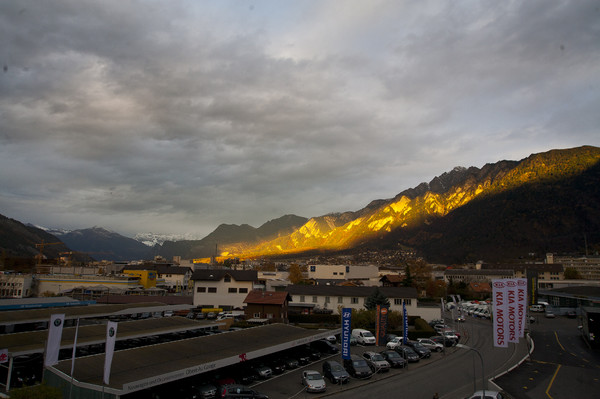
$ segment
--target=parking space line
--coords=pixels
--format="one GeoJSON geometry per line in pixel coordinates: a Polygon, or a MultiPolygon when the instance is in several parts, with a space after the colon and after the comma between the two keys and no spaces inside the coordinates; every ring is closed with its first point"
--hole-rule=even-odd
{"type": "Polygon", "coordinates": [[[555,372],[545,392],[547,396],[551,399],[553,399],[549,392],[558,373],[559,369],[560,371],[561,366],[562,365],[558,364],[555,372]]]}
{"type": "Polygon", "coordinates": [[[556,339],[556,340],[558,344],[561,348],[562,350],[566,352],[565,348],[563,346],[560,342],[556,331],[554,331],[554,332],[556,339]]]}

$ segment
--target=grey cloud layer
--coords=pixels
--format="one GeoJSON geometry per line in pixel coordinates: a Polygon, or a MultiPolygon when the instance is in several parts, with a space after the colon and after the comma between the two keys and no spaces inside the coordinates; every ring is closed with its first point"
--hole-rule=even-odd
{"type": "Polygon", "coordinates": [[[341,9],[337,2],[305,2],[288,6],[275,2],[223,2],[216,4],[177,1],[129,2],[56,1],[48,2],[0,2],[0,150],[0,213],[20,220],[53,226],[81,228],[98,224],[128,234],[147,230],[207,234],[220,223],[249,223],[255,226],[286,213],[314,216],[333,211],[357,210],[375,198],[388,197],[457,166],[477,166],[502,159],[519,159],[531,153],[586,144],[599,145],[597,130],[600,120],[599,77],[600,10],[594,2],[478,2],[457,4],[442,2],[382,2],[375,9],[357,1],[341,9]]]}

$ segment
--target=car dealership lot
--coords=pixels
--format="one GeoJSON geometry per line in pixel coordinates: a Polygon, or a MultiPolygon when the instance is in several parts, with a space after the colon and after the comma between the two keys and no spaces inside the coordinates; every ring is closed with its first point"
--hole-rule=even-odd
{"type": "MultiPolygon", "coordinates": [[[[437,361],[448,355],[444,352],[439,353],[432,353],[431,358],[427,359],[422,359],[416,363],[411,363],[405,368],[391,368],[389,372],[383,373],[376,373],[367,379],[359,379],[350,377],[350,381],[346,384],[336,385],[327,380],[327,388],[325,393],[303,393],[303,387],[301,383],[301,377],[302,371],[310,369],[322,372],[322,366],[324,361],[329,360],[335,360],[341,364],[344,364],[340,353],[333,355],[324,355],[320,360],[288,372],[265,381],[261,381],[254,385],[256,389],[272,398],[288,398],[300,393],[314,398],[337,392],[341,392],[355,388],[361,385],[376,383],[385,379],[394,377],[399,374],[406,373],[424,366],[429,363],[437,361]]],[[[351,354],[362,356],[363,353],[369,351],[380,352],[386,350],[386,346],[362,346],[358,345],[351,347],[351,354]]]]}

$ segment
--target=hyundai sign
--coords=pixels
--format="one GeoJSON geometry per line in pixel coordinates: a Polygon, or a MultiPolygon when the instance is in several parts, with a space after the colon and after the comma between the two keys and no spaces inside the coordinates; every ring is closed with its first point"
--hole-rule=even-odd
{"type": "Polygon", "coordinates": [[[342,308],[342,328],[341,343],[342,359],[350,359],[351,355],[350,350],[351,326],[351,320],[352,308],[342,308]]]}

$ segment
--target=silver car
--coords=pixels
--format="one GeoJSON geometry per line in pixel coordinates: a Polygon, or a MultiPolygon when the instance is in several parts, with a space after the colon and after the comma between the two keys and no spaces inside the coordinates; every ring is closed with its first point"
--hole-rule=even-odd
{"type": "Polygon", "coordinates": [[[326,383],[323,376],[319,372],[315,370],[306,370],[302,372],[302,377],[301,381],[305,388],[307,392],[325,392],[326,388],[326,383]]]}
{"type": "Polygon", "coordinates": [[[363,356],[367,361],[372,371],[377,373],[386,372],[390,370],[390,365],[380,353],[368,351],[368,352],[363,353],[363,356]]]}

